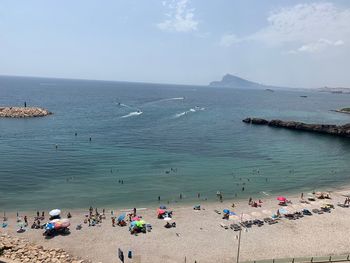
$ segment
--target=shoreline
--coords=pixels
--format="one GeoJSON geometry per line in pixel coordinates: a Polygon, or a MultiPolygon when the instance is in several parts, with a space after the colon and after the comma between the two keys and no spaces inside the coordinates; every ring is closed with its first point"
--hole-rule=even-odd
{"type": "MultiPolygon", "coordinates": [[[[98,227],[89,227],[82,222],[89,209],[63,210],[61,215],[65,216],[68,211],[72,214],[71,234],[67,236],[57,236],[51,239],[46,239],[42,236],[43,230],[34,230],[30,229],[21,234],[16,233],[15,212],[7,213],[10,223],[9,227],[5,229],[9,234],[24,237],[40,245],[55,248],[61,248],[72,254],[94,262],[113,262],[117,260],[116,252],[119,247],[126,253],[130,249],[135,256],[133,262],[183,262],[185,255],[189,262],[232,262],[236,255],[238,232],[222,228],[220,224],[229,225],[233,221],[224,219],[213,210],[232,209],[232,200],[224,200],[224,202],[210,202],[201,204],[203,209],[199,211],[193,210],[193,206],[181,204],[170,204],[168,208],[174,212],[173,219],[177,224],[176,228],[168,229],[164,228],[164,221],[156,218],[156,205],[137,212],[142,215],[146,222],[152,224],[153,228],[151,232],[135,236],[130,234],[127,227],[111,227],[110,211],[106,207],[106,220],[98,227]],[[83,230],[75,230],[75,226],[81,222],[83,230]]],[[[344,202],[343,194],[349,193],[350,188],[346,186],[330,191],[332,199],[328,201],[334,204],[335,208],[332,212],[321,215],[314,215],[295,220],[282,219],[278,224],[259,227],[255,226],[242,232],[241,255],[241,261],[270,259],[271,258],[284,258],[322,256],[345,254],[350,252],[348,245],[350,240],[344,233],[350,223],[350,208],[342,208],[335,205],[339,202],[344,202]]],[[[262,218],[267,216],[261,212],[267,210],[273,212],[279,208],[276,196],[271,196],[262,200],[262,207],[258,208],[248,206],[248,200],[236,200],[234,211],[238,214],[245,214],[260,213],[262,218]]],[[[295,205],[299,205],[300,195],[285,195],[295,205]]],[[[35,210],[27,214],[31,226],[35,210]]],[[[317,200],[312,207],[318,207],[323,201],[317,200]]],[[[119,209],[113,213],[118,216],[123,209],[119,209]]],[[[24,211],[19,214],[24,217],[24,211]]],[[[101,207],[98,212],[103,212],[101,207]]],[[[304,191],[304,196],[308,195],[304,191]]],[[[2,228],[0,232],[5,232],[2,228]]]]}
{"type": "MultiPolygon", "coordinates": [[[[242,196],[235,197],[231,194],[226,196],[224,191],[223,196],[224,203],[229,202],[240,202],[248,200],[250,196],[254,199],[270,199],[275,196],[283,195],[292,196],[294,197],[298,195],[303,192],[306,193],[315,191],[334,192],[341,192],[349,190],[350,194],[350,181],[349,183],[340,185],[338,182],[337,185],[330,186],[308,187],[302,189],[298,188],[293,189],[287,192],[273,192],[266,194],[260,192],[242,197],[242,196]]],[[[165,205],[178,208],[185,207],[192,207],[197,204],[208,205],[216,204],[219,202],[218,198],[214,199],[213,197],[209,198],[206,201],[204,198],[196,199],[195,197],[191,198],[186,198],[186,197],[181,200],[173,200],[169,201],[167,200],[155,201],[147,203],[148,204],[143,203],[138,205],[136,204],[137,207],[147,209],[151,209],[160,205],[165,205]]],[[[9,209],[3,209],[0,205],[0,214],[6,212],[6,214],[15,214],[16,212],[27,213],[32,213],[36,212],[36,208],[20,209],[13,208],[9,209]]],[[[112,209],[121,211],[122,210],[131,210],[136,206],[130,205],[130,207],[124,205],[118,204],[112,205],[114,206],[108,205],[104,206],[99,204],[98,208],[103,209],[110,210],[112,209]]],[[[68,207],[60,206],[60,210],[78,211],[80,212],[88,210],[88,206],[86,207],[77,206],[73,207],[68,207]]],[[[211,196],[215,196],[214,191],[211,196]]],[[[92,203],[91,205],[95,207],[92,203]]]]}

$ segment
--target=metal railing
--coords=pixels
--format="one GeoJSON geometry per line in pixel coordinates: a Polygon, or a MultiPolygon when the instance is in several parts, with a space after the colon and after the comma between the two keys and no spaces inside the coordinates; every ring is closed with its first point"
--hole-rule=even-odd
{"type": "Polygon", "coordinates": [[[349,262],[350,260],[350,255],[348,254],[346,255],[335,255],[331,256],[315,257],[307,257],[293,258],[273,259],[263,260],[249,261],[245,261],[241,263],[316,263],[337,262],[349,262]]]}

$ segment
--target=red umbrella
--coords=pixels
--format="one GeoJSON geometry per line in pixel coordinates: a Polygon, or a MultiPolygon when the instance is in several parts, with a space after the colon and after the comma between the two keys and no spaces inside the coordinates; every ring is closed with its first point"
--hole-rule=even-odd
{"type": "Polygon", "coordinates": [[[282,196],[279,196],[278,198],[277,196],[277,200],[282,202],[286,202],[287,200],[287,198],[282,196]]]}
{"type": "Polygon", "coordinates": [[[162,209],[158,209],[157,212],[160,216],[161,215],[165,213],[166,211],[162,209]]]}

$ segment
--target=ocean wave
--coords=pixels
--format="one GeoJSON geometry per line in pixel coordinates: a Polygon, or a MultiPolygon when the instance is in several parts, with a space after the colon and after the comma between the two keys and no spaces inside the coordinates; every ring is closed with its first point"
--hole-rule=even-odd
{"type": "Polygon", "coordinates": [[[131,112],[128,114],[121,117],[122,118],[127,118],[135,116],[138,116],[144,113],[141,111],[137,111],[135,112],[131,112]]]}
{"type": "Polygon", "coordinates": [[[195,108],[192,108],[188,110],[181,113],[175,114],[175,118],[178,118],[186,115],[190,113],[194,113],[198,111],[204,111],[205,109],[204,107],[200,107],[196,106],[195,108]]]}

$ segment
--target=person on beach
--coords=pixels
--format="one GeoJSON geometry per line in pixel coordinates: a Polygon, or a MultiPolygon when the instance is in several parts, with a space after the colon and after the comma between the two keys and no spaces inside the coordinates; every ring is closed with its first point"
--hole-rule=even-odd
{"type": "Polygon", "coordinates": [[[136,208],[134,208],[133,211],[133,215],[135,218],[136,214],[136,208]]]}
{"type": "Polygon", "coordinates": [[[25,227],[29,226],[28,225],[28,221],[27,216],[24,216],[24,219],[25,227]]]}
{"type": "Polygon", "coordinates": [[[40,214],[38,210],[37,212],[36,215],[37,213],[37,218],[41,217],[40,216],[40,214]]]}
{"type": "Polygon", "coordinates": [[[304,194],[302,192],[301,194],[301,198],[303,201],[304,197],[304,194]]]}
{"type": "Polygon", "coordinates": [[[232,204],[232,208],[236,207],[235,206],[234,201],[232,204]]]}
{"type": "Polygon", "coordinates": [[[197,197],[199,200],[200,196],[200,193],[197,193],[197,197]]]}
{"type": "Polygon", "coordinates": [[[219,199],[220,197],[220,202],[223,202],[223,195],[220,193],[219,199]]]}
{"type": "Polygon", "coordinates": [[[72,218],[72,216],[70,212],[68,212],[67,217],[68,218],[72,218]]]}
{"type": "Polygon", "coordinates": [[[112,227],[115,227],[115,217],[112,217],[112,227]]]}
{"type": "Polygon", "coordinates": [[[92,214],[93,210],[92,206],[90,206],[89,211],[90,217],[92,214]]]}
{"type": "Polygon", "coordinates": [[[158,196],[158,201],[160,201],[160,196],[158,196]]]}
{"type": "Polygon", "coordinates": [[[41,220],[44,220],[45,218],[45,212],[43,210],[42,213],[41,220]]]}
{"type": "Polygon", "coordinates": [[[252,203],[252,197],[250,197],[248,203],[250,206],[252,203]]]}

